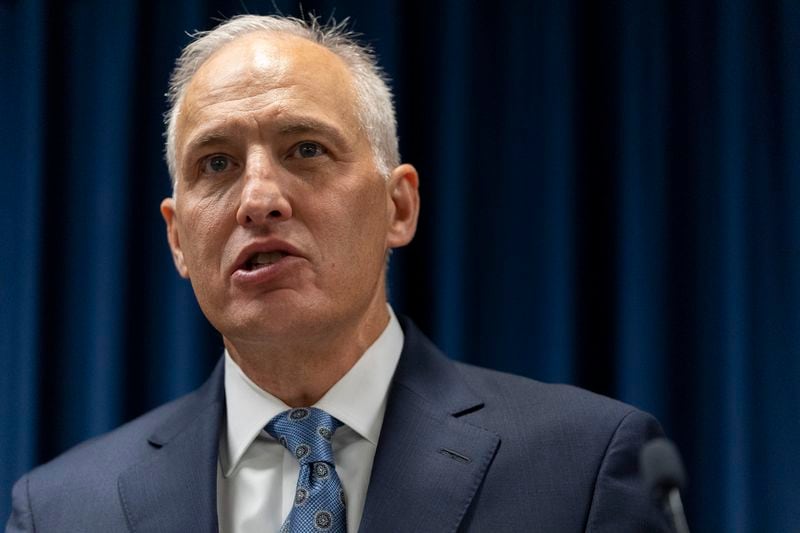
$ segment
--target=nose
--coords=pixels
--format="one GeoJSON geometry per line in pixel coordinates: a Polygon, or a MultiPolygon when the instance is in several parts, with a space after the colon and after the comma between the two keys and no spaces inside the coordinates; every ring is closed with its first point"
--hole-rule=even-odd
{"type": "Polygon", "coordinates": [[[274,167],[266,160],[252,161],[243,178],[243,185],[240,202],[236,215],[238,224],[244,227],[257,227],[268,224],[289,219],[292,215],[292,208],[274,167]]]}

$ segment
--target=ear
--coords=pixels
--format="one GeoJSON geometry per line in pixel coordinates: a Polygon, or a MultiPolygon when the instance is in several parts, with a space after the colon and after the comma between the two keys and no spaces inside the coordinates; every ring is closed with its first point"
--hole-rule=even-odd
{"type": "Polygon", "coordinates": [[[181,277],[188,279],[189,277],[187,268],[184,259],[184,255],[180,244],[180,240],[177,216],[175,209],[175,201],[173,197],[167,197],[161,203],[160,210],[166,224],[167,239],[171,250],[174,263],[177,270],[181,277]]]}
{"type": "Polygon", "coordinates": [[[419,184],[418,172],[411,164],[402,164],[393,170],[387,186],[389,205],[389,227],[387,235],[387,246],[392,249],[407,245],[413,238],[416,231],[420,205],[420,200],[418,188],[419,184]]]}

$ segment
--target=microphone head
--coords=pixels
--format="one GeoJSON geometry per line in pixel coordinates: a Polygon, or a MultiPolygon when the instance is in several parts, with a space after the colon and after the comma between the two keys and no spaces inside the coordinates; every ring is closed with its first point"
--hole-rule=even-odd
{"type": "Polygon", "coordinates": [[[682,489],[685,482],[685,473],[678,450],[672,442],[665,438],[657,438],[646,443],[639,455],[640,472],[647,488],[653,497],[662,502],[673,488],[682,489]]]}

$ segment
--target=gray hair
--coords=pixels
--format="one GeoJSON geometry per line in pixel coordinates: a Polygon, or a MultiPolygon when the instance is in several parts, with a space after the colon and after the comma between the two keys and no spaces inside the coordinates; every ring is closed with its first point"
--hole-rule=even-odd
{"type": "Polygon", "coordinates": [[[255,32],[281,33],[301,37],[324,47],[341,58],[351,73],[355,92],[358,117],[370,143],[378,172],[387,179],[393,168],[400,164],[394,105],[387,78],[379,65],[372,48],[356,41],[357,35],[347,29],[347,20],[340,23],[333,22],[321,25],[316,17],[311,16],[306,20],[290,17],[277,16],[241,15],[222,23],[211,31],[197,32],[192,35],[195,40],[184,48],[171,75],[167,96],[170,107],[165,115],[166,133],[166,146],[165,153],[174,191],[178,180],[178,167],[176,159],[176,123],[185,94],[186,86],[204,62],[213,54],[227,44],[244,35],[255,32]]]}

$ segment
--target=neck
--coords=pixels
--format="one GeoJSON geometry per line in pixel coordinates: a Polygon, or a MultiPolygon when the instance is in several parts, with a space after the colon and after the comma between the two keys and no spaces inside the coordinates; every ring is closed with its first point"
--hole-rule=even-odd
{"type": "Polygon", "coordinates": [[[312,406],[353,367],[367,349],[383,332],[389,320],[389,314],[385,302],[358,320],[329,328],[327,333],[314,339],[301,333],[290,339],[284,339],[278,342],[242,342],[224,338],[225,346],[232,358],[254,383],[291,407],[312,406]]]}

